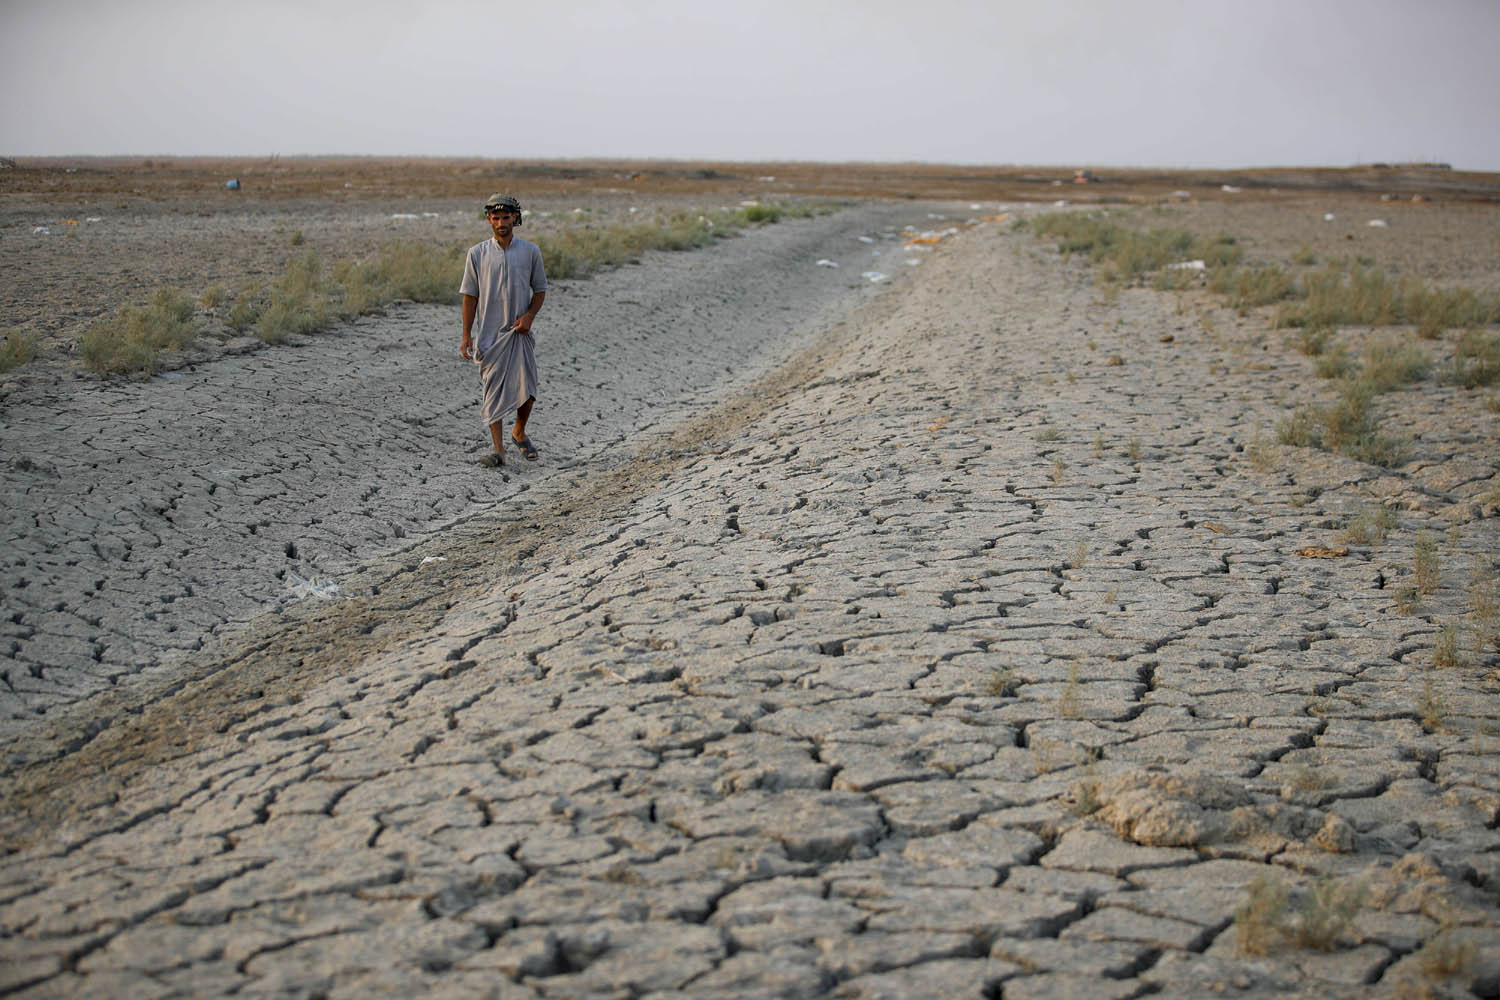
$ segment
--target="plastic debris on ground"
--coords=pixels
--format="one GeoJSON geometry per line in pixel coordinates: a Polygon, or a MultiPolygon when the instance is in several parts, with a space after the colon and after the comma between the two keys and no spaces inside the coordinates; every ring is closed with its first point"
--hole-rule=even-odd
{"type": "Polygon", "coordinates": [[[393,219],[416,219],[420,216],[414,213],[393,213],[390,217],[393,219]]]}
{"type": "Polygon", "coordinates": [[[1382,219],[1372,219],[1367,222],[1367,226],[1377,228],[1388,228],[1388,223],[1382,219]]]}
{"type": "Polygon", "coordinates": [[[1202,272],[1206,270],[1206,261],[1199,259],[1175,263],[1168,266],[1168,269],[1202,272]]]}
{"type": "Polygon", "coordinates": [[[50,229],[46,226],[34,226],[32,230],[32,234],[37,234],[50,235],[50,229]]]}
{"type": "Polygon", "coordinates": [[[1227,184],[1221,185],[1221,190],[1226,193],[1241,193],[1243,189],[1238,186],[1227,184]]]}
{"type": "Polygon", "coordinates": [[[862,277],[866,278],[874,284],[887,279],[886,275],[877,271],[867,271],[862,273],[862,277]]]}
{"type": "Polygon", "coordinates": [[[914,266],[918,265],[922,262],[920,258],[909,258],[904,261],[909,266],[914,266]]]}
{"type": "Polygon", "coordinates": [[[824,258],[816,261],[816,266],[831,268],[837,268],[840,266],[837,262],[824,258]]]}
{"type": "Polygon", "coordinates": [[[225,182],[226,189],[233,191],[240,190],[241,185],[237,178],[233,178],[225,182]]]}
{"type": "Polygon", "coordinates": [[[291,597],[298,599],[314,598],[322,600],[330,600],[336,598],[339,593],[339,585],[333,581],[319,581],[315,579],[306,579],[294,573],[288,573],[286,579],[291,597]]]}
{"type": "Polygon", "coordinates": [[[430,563],[444,562],[447,561],[446,557],[438,556],[426,556],[421,561],[420,565],[426,565],[430,563]]]}
{"type": "Polygon", "coordinates": [[[874,238],[867,235],[862,235],[857,237],[859,241],[864,243],[871,244],[875,243],[877,241],[874,238]]]}
{"type": "Polygon", "coordinates": [[[1336,217],[1334,213],[1328,212],[1330,213],[1325,213],[1323,217],[1324,221],[1334,221],[1336,217]]]}

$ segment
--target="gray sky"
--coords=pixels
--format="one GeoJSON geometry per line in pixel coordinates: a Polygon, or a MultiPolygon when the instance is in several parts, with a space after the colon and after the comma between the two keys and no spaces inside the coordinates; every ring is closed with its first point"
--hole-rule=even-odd
{"type": "Polygon", "coordinates": [[[611,157],[1232,167],[1440,160],[1462,169],[1500,170],[1500,7],[1498,0],[633,0],[238,0],[0,0],[0,155],[130,154],[220,155],[381,154],[505,157],[611,157]]]}

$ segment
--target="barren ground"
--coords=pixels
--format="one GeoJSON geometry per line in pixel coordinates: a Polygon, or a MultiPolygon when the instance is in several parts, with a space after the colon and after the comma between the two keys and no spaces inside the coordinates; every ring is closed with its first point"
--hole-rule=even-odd
{"type": "MultiPolygon", "coordinates": [[[[1494,178],[1412,169],[1119,176],[1075,187],[1064,171],[727,165],[192,161],[172,164],[26,163],[0,173],[1,323],[45,334],[43,357],[0,378],[5,670],[0,888],[0,991],[20,996],[1063,996],[1500,996],[1500,681],[1492,635],[1500,417],[1493,393],[1427,380],[1381,397],[1381,413],[1409,444],[1392,470],[1274,442],[1277,420],[1330,391],[1262,311],[1238,315],[1205,290],[1102,289],[1086,266],[990,215],[1028,216],[1061,199],[1114,203],[1162,223],[1237,235],[1256,259],[1347,258],[1442,285],[1494,289],[1500,277],[1494,178]],[[841,209],[556,287],[537,329],[544,393],[533,421],[542,461],[484,473],[471,370],[457,360],[454,310],[406,304],[326,334],[239,355],[209,343],[155,378],[85,376],[69,349],[86,322],[165,283],[195,290],[277,270],[293,246],[337,252],[394,234],[465,243],[485,236],[473,207],[495,188],[519,193],[535,227],[768,197],[832,199],[841,209]],[[1349,541],[1350,521],[1379,508],[1394,515],[1384,538],[1349,541]],[[1436,585],[1409,601],[1421,545],[1437,556],[1436,585]],[[906,247],[902,227],[944,233],[937,243],[906,247]]],[[[1442,363],[1454,338],[1421,344],[1442,363]]]]}

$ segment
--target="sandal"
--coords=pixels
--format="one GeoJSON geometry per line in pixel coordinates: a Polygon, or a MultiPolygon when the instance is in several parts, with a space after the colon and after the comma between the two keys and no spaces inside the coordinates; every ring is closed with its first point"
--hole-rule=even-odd
{"type": "Polygon", "coordinates": [[[527,438],[517,439],[513,438],[514,442],[521,451],[527,461],[535,461],[538,457],[538,452],[528,437],[527,438]]]}

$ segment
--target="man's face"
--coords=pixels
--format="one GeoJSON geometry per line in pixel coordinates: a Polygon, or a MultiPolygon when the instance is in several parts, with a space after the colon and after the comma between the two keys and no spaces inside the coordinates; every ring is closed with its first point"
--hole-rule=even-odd
{"type": "Polygon", "coordinates": [[[510,238],[515,224],[515,214],[512,210],[505,208],[495,208],[488,212],[487,217],[492,227],[495,237],[502,240],[510,238]]]}

